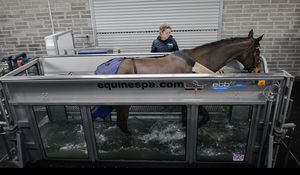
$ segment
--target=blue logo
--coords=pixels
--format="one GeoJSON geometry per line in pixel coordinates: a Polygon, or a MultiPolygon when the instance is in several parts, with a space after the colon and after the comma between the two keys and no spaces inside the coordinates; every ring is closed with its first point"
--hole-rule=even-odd
{"type": "Polygon", "coordinates": [[[240,83],[235,83],[231,81],[229,82],[223,81],[225,82],[220,81],[218,82],[214,82],[211,87],[211,89],[218,91],[223,91],[228,90],[232,88],[244,88],[248,86],[240,83]]]}
{"type": "Polygon", "coordinates": [[[169,49],[173,49],[173,43],[167,43],[168,50],[169,49]]]}

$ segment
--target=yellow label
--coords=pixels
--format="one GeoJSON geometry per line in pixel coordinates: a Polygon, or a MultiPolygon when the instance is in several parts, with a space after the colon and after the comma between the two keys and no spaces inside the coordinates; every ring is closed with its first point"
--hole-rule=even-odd
{"type": "Polygon", "coordinates": [[[265,80],[259,80],[257,84],[259,86],[265,86],[266,84],[265,80]]]}

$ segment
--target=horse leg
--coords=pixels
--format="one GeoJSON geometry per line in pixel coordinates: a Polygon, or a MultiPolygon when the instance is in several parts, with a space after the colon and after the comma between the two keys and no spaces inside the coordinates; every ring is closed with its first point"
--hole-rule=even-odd
{"type": "Polygon", "coordinates": [[[116,108],[117,114],[117,125],[122,131],[124,133],[127,135],[132,135],[128,129],[127,123],[128,119],[129,111],[130,106],[120,106],[116,108]]]}
{"type": "Polygon", "coordinates": [[[112,121],[112,118],[110,113],[106,118],[103,119],[104,121],[110,123],[111,125],[112,121]]]}
{"type": "Polygon", "coordinates": [[[198,109],[198,126],[199,128],[203,125],[207,123],[210,119],[209,114],[206,109],[202,106],[199,106],[198,109]]]}

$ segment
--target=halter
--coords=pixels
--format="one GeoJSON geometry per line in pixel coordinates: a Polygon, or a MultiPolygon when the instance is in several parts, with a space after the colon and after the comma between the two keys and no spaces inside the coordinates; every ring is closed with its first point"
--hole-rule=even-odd
{"type": "MultiPolygon", "coordinates": [[[[252,65],[246,66],[245,65],[245,70],[249,70],[247,71],[252,70],[256,68],[256,63],[254,59],[252,65]]],[[[255,43],[255,42],[247,48],[248,51],[250,47],[251,49],[255,43]]],[[[241,62],[245,62],[248,58],[247,56],[245,59],[239,61],[241,62]]],[[[256,50],[260,48],[261,47],[258,46],[254,48],[254,53],[255,51],[256,50]]]]}

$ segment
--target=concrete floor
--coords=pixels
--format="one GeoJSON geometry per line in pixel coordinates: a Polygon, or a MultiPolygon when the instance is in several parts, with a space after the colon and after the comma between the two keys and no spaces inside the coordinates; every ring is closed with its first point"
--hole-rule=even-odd
{"type": "MultiPolygon", "coordinates": [[[[300,78],[295,80],[292,93],[292,97],[291,97],[294,101],[291,114],[290,121],[287,122],[291,122],[294,123],[298,126],[295,129],[294,135],[294,139],[291,146],[291,151],[295,157],[299,160],[300,160],[300,113],[300,91],[299,93],[300,85],[300,78]]],[[[278,159],[276,163],[276,168],[285,168],[283,167],[292,168],[300,168],[299,164],[294,160],[290,154],[288,158],[285,162],[286,151],[283,147],[279,150],[278,155],[278,159]]],[[[0,145],[0,161],[5,154],[5,149],[1,138],[0,145]]],[[[0,164],[0,168],[4,168],[2,167],[8,168],[12,168],[17,166],[7,163],[3,162],[1,163],[0,164]]],[[[37,167],[40,165],[30,165],[30,167],[37,167]]]]}

